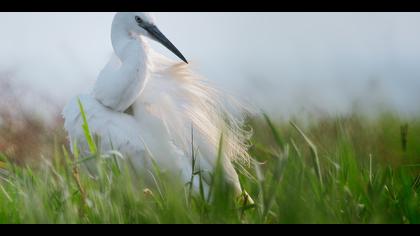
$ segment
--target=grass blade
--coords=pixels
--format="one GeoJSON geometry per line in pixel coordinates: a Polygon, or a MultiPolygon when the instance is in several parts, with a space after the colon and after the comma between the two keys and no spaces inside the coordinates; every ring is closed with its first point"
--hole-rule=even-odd
{"type": "Polygon", "coordinates": [[[86,114],[84,110],[83,104],[81,102],[79,98],[78,101],[79,107],[83,122],[82,126],[85,136],[87,142],[89,147],[89,149],[92,154],[97,153],[97,148],[93,138],[91,134],[87,120],[86,114]]]}
{"type": "Polygon", "coordinates": [[[311,151],[312,157],[314,161],[315,166],[315,170],[322,188],[323,184],[323,182],[321,168],[318,154],[316,146],[306,135],[294,122],[290,121],[290,123],[298,132],[304,139],[309,146],[311,151]]]}

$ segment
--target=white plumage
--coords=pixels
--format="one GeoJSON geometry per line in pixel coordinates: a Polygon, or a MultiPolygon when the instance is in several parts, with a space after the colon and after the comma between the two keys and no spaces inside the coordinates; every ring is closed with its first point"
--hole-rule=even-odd
{"type": "MultiPolygon", "coordinates": [[[[251,133],[242,129],[243,121],[240,113],[230,111],[233,108],[241,111],[242,107],[226,94],[221,92],[204,79],[194,73],[186,63],[173,61],[153,51],[147,43],[147,38],[160,42],[186,62],[185,58],[157,29],[151,16],[146,13],[117,13],[113,19],[111,39],[115,55],[101,72],[91,93],[73,98],[64,109],[65,127],[69,135],[70,142],[75,142],[85,153],[89,153],[82,127],[82,119],[77,101],[80,100],[84,107],[91,132],[101,137],[101,152],[116,150],[129,157],[139,171],[145,171],[151,168],[150,158],[154,159],[161,169],[181,175],[187,183],[190,179],[191,171],[192,141],[198,152],[196,156],[199,167],[204,172],[211,173],[216,164],[220,138],[223,132],[223,165],[227,182],[233,185],[239,194],[241,189],[237,174],[232,164],[232,160],[244,163],[250,160],[247,150],[247,143],[251,133]],[[130,108],[131,114],[123,112],[130,108]],[[194,140],[190,139],[192,129],[194,140]]],[[[204,175],[205,181],[210,179],[204,175]]]]}

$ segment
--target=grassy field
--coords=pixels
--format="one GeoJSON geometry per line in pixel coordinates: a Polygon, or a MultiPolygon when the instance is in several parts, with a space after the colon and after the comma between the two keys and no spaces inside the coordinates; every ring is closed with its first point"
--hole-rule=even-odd
{"type": "Polygon", "coordinates": [[[50,151],[37,161],[36,167],[27,167],[15,164],[4,152],[0,158],[0,223],[420,223],[420,120],[416,118],[404,119],[390,113],[385,113],[371,120],[356,113],[347,116],[316,119],[308,123],[296,119],[292,122],[271,120],[266,117],[254,118],[249,121],[255,132],[251,154],[259,164],[248,167],[252,177],[241,174],[241,183],[255,201],[255,206],[244,205],[232,196],[229,188],[221,180],[221,173],[216,171],[212,187],[212,201],[206,201],[201,194],[190,194],[188,186],[161,173],[157,175],[155,186],[147,186],[132,174],[128,165],[118,165],[113,158],[96,157],[99,167],[98,179],[90,178],[81,168],[84,157],[70,156],[62,137],[62,131],[58,130],[56,142],[51,142],[50,151]]]}

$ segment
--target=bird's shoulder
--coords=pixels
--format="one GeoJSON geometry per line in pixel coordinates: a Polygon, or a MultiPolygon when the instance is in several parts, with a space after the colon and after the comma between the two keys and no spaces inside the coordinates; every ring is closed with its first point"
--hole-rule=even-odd
{"type": "Polygon", "coordinates": [[[62,115],[64,119],[64,126],[66,130],[70,130],[77,126],[77,124],[81,122],[81,109],[82,107],[88,117],[90,117],[89,113],[90,114],[96,111],[100,111],[101,109],[100,105],[91,95],[87,94],[80,94],[70,99],[68,103],[64,106],[62,113],[62,115]]]}
{"type": "Polygon", "coordinates": [[[101,136],[107,136],[112,133],[111,137],[115,137],[119,140],[127,140],[129,136],[132,139],[139,135],[137,133],[140,129],[136,120],[130,115],[114,111],[104,106],[89,94],[82,94],[72,98],[64,108],[62,113],[64,120],[64,126],[67,131],[75,136],[84,135],[82,131],[82,126],[84,119],[81,113],[81,105],[85,114],[86,120],[91,130],[91,132],[96,133],[101,136]]]}
{"type": "Polygon", "coordinates": [[[74,115],[78,115],[79,114],[81,109],[80,104],[86,112],[87,109],[88,110],[92,110],[92,108],[100,108],[100,106],[99,102],[90,95],[88,94],[82,94],[75,96],[69,100],[69,102],[65,105],[63,109],[62,114],[64,118],[70,118],[74,115]]]}

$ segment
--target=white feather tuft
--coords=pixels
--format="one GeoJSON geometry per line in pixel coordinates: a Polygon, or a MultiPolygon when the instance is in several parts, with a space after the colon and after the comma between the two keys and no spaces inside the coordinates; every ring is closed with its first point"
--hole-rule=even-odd
{"type": "MultiPolygon", "coordinates": [[[[244,129],[245,116],[246,108],[232,97],[218,89],[204,78],[194,73],[186,63],[174,63],[159,55],[155,55],[160,64],[154,64],[151,73],[151,77],[137,102],[140,102],[142,106],[147,105],[149,112],[159,117],[165,124],[173,142],[185,152],[191,155],[191,127],[194,131],[194,142],[202,155],[213,164],[218,152],[219,148],[220,139],[223,133],[223,155],[231,160],[244,164],[249,164],[251,159],[248,153],[249,141],[253,131],[244,129]]],[[[142,114],[134,114],[139,117],[142,114]]]]}

